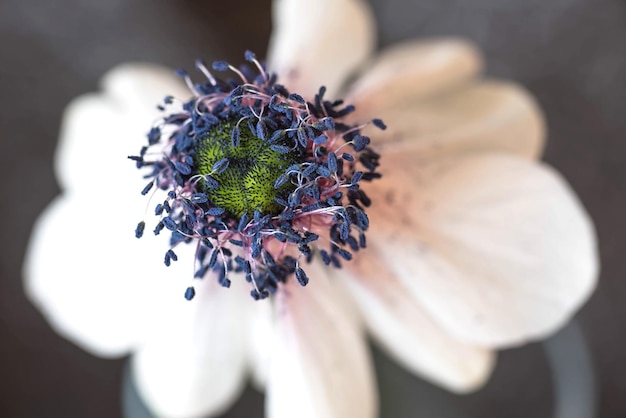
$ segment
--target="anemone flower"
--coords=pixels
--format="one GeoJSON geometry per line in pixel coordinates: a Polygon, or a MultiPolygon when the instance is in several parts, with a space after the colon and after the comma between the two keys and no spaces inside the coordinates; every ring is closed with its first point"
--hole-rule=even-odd
{"type": "Polygon", "coordinates": [[[301,0],[277,0],[274,5],[275,24],[266,69],[250,53],[245,54],[257,75],[218,61],[212,69],[240,72],[239,83],[220,82],[206,66],[198,64],[207,81],[196,85],[183,73],[187,86],[168,71],[151,65],[124,64],[103,77],[102,92],[77,98],[66,110],[56,157],[55,171],[63,192],[43,213],[34,228],[25,264],[26,292],[59,333],[95,355],[110,357],[131,354],[132,375],[146,404],[159,416],[192,417],[219,414],[233,404],[248,376],[267,392],[266,415],[273,418],[310,417],[375,417],[378,402],[365,332],[393,358],[414,373],[457,393],[479,388],[494,367],[494,350],[543,338],[563,325],[592,292],[598,271],[594,228],[578,199],[557,172],[537,161],[543,147],[544,125],[535,101],[521,88],[512,83],[480,79],[481,57],[472,45],[456,38],[403,43],[372,57],[375,29],[370,9],[359,0],[323,0],[313,9],[301,0]],[[154,218],[158,235],[148,233],[139,241],[133,235],[138,218],[137,237],[154,218]],[[167,94],[165,117],[154,108],[167,94]],[[132,155],[141,172],[124,158],[132,155]],[[355,108],[333,100],[341,96],[355,108]]]}

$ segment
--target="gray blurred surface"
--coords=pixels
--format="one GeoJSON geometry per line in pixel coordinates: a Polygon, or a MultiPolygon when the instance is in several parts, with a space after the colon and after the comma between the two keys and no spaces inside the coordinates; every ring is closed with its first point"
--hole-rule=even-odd
{"type": "MultiPolygon", "coordinates": [[[[0,262],[0,417],[121,417],[120,395],[124,361],[96,359],[55,335],[23,295],[20,274],[22,259],[34,219],[59,191],[53,176],[52,161],[63,107],[75,96],[96,89],[99,77],[114,65],[128,60],[141,60],[191,68],[195,58],[239,60],[244,48],[264,52],[270,28],[269,0],[212,1],[94,1],[67,0],[63,2],[4,0],[0,1],[0,72],[1,112],[0,171],[3,203],[0,207],[2,224],[0,262]]],[[[545,159],[567,177],[595,220],[598,230],[603,271],[599,288],[578,317],[581,338],[586,339],[595,369],[598,412],[601,417],[626,417],[626,385],[625,282],[626,146],[626,2],[617,0],[371,0],[380,24],[381,45],[419,36],[460,35],[475,40],[486,53],[489,74],[519,81],[531,89],[546,112],[550,133],[545,159]]],[[[494,375],[484,389],[470,396],[453,396],[408,374],[383,355],[376,352],[383,418],[431,416],[506,417],[551,417],[557,410],[548,359],[542,346],[535,344],[501,353],[494,375]],[[439,416],[427,409],[433,400],[445,406],[439,416]]],[[[249,389],[227,417],[262,417],[262,396],[249,389]]]]}

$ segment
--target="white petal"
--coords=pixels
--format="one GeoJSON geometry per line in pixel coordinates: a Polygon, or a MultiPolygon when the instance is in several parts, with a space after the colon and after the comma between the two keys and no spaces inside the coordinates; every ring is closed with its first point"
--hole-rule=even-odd
{"type": "Polygon", "coordinates": [[[269,372],[268,393],[266,408],[268,418],[341,418],[345,417],[358,418],[374,417],[376,413],[377,399],[372,373],[373,366],[368,355],[365,339],[356,325],[337,303],[323,268],[314,264],[305,266],[311,282],[303,288],[292,278],[276,297],[277,334],[269,372]]]}
{"type": "Polygon", "coordinates": [[[418,156],[476,151],[489,151],[506,152],[533,159],[539,157],[542,151],[545,137],[545,126],[543,116],[536,102],[526,90],[516,84],[503,82],[488,81],[466,86],[453,92],[426,100],[382,111],[376,116],[382,118],[388,127],[384,132],[369,126],[366,132],[376,141],[378,151],[382,152],[393,151],[411,152],[418,156]]]}
{"type": "Polygon", "coordinates": [[[158,323],[158,331],[136,351],[132,359],[132,371],[139,392],[149,406],[158,416],[175,417],[200,417],[221,413],[232,404],[243,388],[246,365],[247,298],[248,294],[239,284],[245,280],[236,276],[230,289],[222,288],[214,277],[208,276],[196,285],[196,297],[191,301],[184,300],[181,295],[163,307],[164,312],[155,319],[158,323]]]}
{"type": "MultiPolygon", "coordinates": [[[[124,354],[143,338],[156,311],[162,310],[161,298],[175,292],[180,298],[187,284],[171,280],[178,266],[166,270],[162,256],[167,248],[167,236],[155,237],[150,233],[140,241],[132,233],[150,201],[139,193],[146,183],[127,156],[138,152],[141,146],[146,143],[145,135],[156,115],[155,104],[168,92],[175,94],[180,92],[177,82],[159,67],[126,64],[112,71],[104,78],[104,93],[87,95],[75,100],[66,111],[56,158],[57,174],[65,191],[41,216],[34,228],[24,269],[26,291],[58,332],[96,355],[113,356],[124,354]]],[[[185,275],[190,278],[193,273],[185,269],[185,275]]]]}
{"type": "Polygon", "coordinates": [[[118,191],[131,190],[141,191],[141,176],[137,176],[137,171],[133,162],[126,158],[130,155],[136,155],[142,146],[147,144],[146,135],[159,115],[156,105],[162,102],[165,95],[173,95],[185,100],[189,93],[170,71],[161,67],[144,64],[124,64],[110,71],[102,80],[103,92],[83,96],[74,100],[65,110],[55,160],[55,169],[62,188],[89,191],[110,185],[118,191]]]}
{"type": "Polygon", "coordinates": [[[574,193],[558,174],[546,166],[508,156],[495,154],[443,160],[430,164],[418,164],[407,155],[389,156],[385,163],[397,169],[371,185],[373,196],[382,196],[371,212],[373,242],[405,285],[422,304],[431,317],[455,336],[469,342],[496,347],[509,346],[544,337],[563,325],[588,297],[595,284],[598,270],[596,241],[592,223],[574,193]]]}
{"type": "MultiPolygon", "coordinates": [[[[121,204],[113,199],[98,201],[92,197],[67,195],[56,199],[40,217],[34,228],[24,266],[25,289],[27,294],[59,333],[94,354],[104,356],[116,356],[124,354],[141,339],[143,328],[157,301],[149,294],[163,285],[161,279],[169,273],[161,261],[167,244],[153,237],[137,240],[133,232],[140,212],[135,219],[125,205],[143,205],[137,201],[126,200],[121,204]]],[[[179,283],[181,295],[185,287],[185,283],[179,283]]]]}
{"type": "Polygon", "coordinates": [[[357,302],[368,327],[375,340],[393,357],[405,367],[432,382],[453,391],[462,393],[475,389],[483,384],[489,376],[494,364],[495,356],[490,350],[467,344],[455,339],[430,318],[419,302],[394,275],[385,260],[378,252],[376,248],[367,248],[363,254],[359,254],[338,273],[337,280],[346,285],[357,302]]]}
{"type": "Polygon", "coordinates": [[[286,85],[289,89],[306,97],[312,97],[322,85],[327,86],[329,97],[335,95],[347,77],[369,56],[375,45],[375,25],[372,13],[366,3],[360,0],[317,0],[313,2],[305,0],[278,0],[273,3],[274,31],[270,40],[268,55],[268,65],[270,70],[279,73],[279,83],[286,85]]]}
{"type": "Polygon", "coordinates": [[[266,385],[269,366],[272,353],[272,345],[275,338],[273,309],[271,303],[261,302],[255,301],[250,297],[249,320],[249,337],[248,348],[252,381],[258,390],[264,390],[266,385]]]}
{"type": "Polygon", "coordinates": [[[144,114],[139,117],[153,118],[157,114],[156,106],[163,103],[165,96],[171,96],[184,101],[190,98],[192,94],[186,87],[179,77],[175,76],[171,69],[157,65],[142,63],[124,63],[111,70],[103,77],[101,84],[103,92],[126,111],[133,114],[133,118],[137,117],[139,112],[144,114]]]}
{"type": "Polygon", "coordinates": [[[437,39],[429,41],[414,41],[395,45],[383,51],[355,82],[348,95],[348,101],[356,105],[357,114],[366,114],[374,116],[381,109],[408,101],[427,97],[454,89],[474,78],[482,68],[482,59],[479,52],[474,45],[464,40],[452,39],[437,39]]]}
{"type": "Polygon", "coordinates": [[[125,115],[122,107],[116,107],[112,100],[101,95],[91,94],[76,99],[67,107],[62,126],[55,161],[55,170],[62,188],[67,191],[79,191],[83,193],[106,195],[105,190],[110,190],[119,196],[130,193],[139,193],[148,181],[143,179],[134,162],[128,159],[128,155],[137,155],[142,146],[147,143],[145,134],[150,128],[152,122],[139,118],[133,121],[131,113],[125,115]]]}

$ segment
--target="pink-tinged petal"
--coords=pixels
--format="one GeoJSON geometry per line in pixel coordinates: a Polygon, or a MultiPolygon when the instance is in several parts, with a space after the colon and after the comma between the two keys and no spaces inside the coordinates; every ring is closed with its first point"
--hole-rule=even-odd
{"type": "MultiPolygon", "coordinates": [[[[168,242],[149,236],[137,241],[133,232],[140,214],[134,220],[126,205],[143,205],[137,200],[125,199],[123,206],[114,200],[95,200],[94,195],[78,197],[70,194],[56,199],[44,212],[35,224],[24,264],[25,289],[28,296],[41,311],[58,333],[71,340],[92,353],[101,356],[117,356],[125,354],[142,338],[142,331],[158,303],[151,294],[173,278],[161,261],[168,242]]],[[[181,295],[186,283],[179,283],[181,295]]]]}
{"type": "Polygon", "coordinates": [[[338,273],[337,280],[346,285],[360,308],[361,313],[372,336],[390,355],[408,369],[432,382],[455,392],[462,393],[475,389],[483,384],[489,376],[495,361],[494,353],[487,349],[465,343],[455,339],[434,321],[391,270],[383,255],[375,248],[367,248],[364,253],[357,255],[353,261],[338,273]]]}
{"type": "Polygon", "coordinates": [[[245,383],[246,367],[247,300],[248,296],[243,277],[232,277],[233,283],[230,289],[221,287],[214,276],[209,275],[202,280],[196,281],[196,297],[188,302],[180,294],[163,306],[163,312],[155,318],[157,325],[152,335],[141,345],[132,358],[132,372],[139,392],[150,408],[157,416],[178,417],[201,417],[220,414],[228,408],[238,397],[245,383]]]}
{"type": "Polygon", "coordinates": [[[347,99],[356,106],[357,115],[369,115],[374,118],[381,109],[391,106],[396,107],[401,103],[425,98],[448,91],[466,83],[475,77],[482,70],[482,57],[474,45],[464,40],[450,38],[427,41],[413,41],[395,45],[383,51],[351,87],[347,99]]]}
{"type": "Polygon", "coordinates": [[[306,97],[312,97],[319,90],[320,86],[326,86],[331,97],[337,94],[342,84],[370,54],[375,45],[375,23],[371,11],[366,3],[360,0],[317,0],[313,2],[305,0],[278,0],[273,3],[274,31],[270,40],[268,55],[268,65],[270,70],[279,74],[279,82],[291,90],[306,97]]]}
{"type": "Polygon", "coordinates": [[[377,408],[377,396],[374,385],[373,368],[367,349],[366,341],[359,328],[342,309],[333,293],[334,289],[330,284],[323,268],[314,264],[305,266],[311,282],[303,288],[293,278],[276,295],[276,337],[269,371],[268,394],[266,409],[268,418],[341,418],[345,417],[358,418],[375,417],[377,408]]]}
{"type": "Polygon", "coordinates": [[[547,336],[565,323],[588,297],[595,285],[598,271],[596,240],[592,223],[576,196],[558,173],[544,165],[502,154],[485,154],[436,161],[429,164],[417,161],[406,154],[386,155],[385,165],[395,167],[393,172],[385,173],[382,180],[370,185],[375,204],[370,213],[372,220],[371,245],[375,246],[398,277],[434,320],[456,337],[475,344],[497,347],[512,346],[547,336]]]}
{"type": "Polygon", "coordinates": [[[65,109],[55,160],[55,168],[58,180],[64,190],[94,191],[109,186],[122,193],[129,190],[139,192],[143,187],[134,163],[126,158],[130,155],[137,155],[142,146],[147,144],[146,135],[155,120],[160,116],[156,106],[161,103],[166,95],[173,95],[185,100],[190,94],[172,72],[161,67],[144,64],[124,64],[110,71],[102,80],[102,92],[89,94],[76,99],[65,109]]]}
{"type": "Polygon", "coordinates": [[[394,151],[410,152],[419,157],[470,152],[505,152],[532,159],[538,158],[543,150],[545,135],[545,125],[543,116],[536,102],[528,92],[517,84],[504,82],[489,81],[468,85],[461,89],[423,101],[381,111],[377,116],[383,119],[388,128],[383,132],[371,126],[366,131],[373,139],[381,152],[394,151]]]}

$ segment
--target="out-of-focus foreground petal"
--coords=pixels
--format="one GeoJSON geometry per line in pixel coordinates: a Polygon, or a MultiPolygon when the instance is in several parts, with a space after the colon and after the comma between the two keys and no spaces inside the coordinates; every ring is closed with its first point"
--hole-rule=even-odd
{"type": "Polygon", "coordinates": [[[376,29],[372,13],[368,5],[360,0],[317,0],[313,2],[306,0],[276,0],[273,5],[274,31],[270,40],[268,55],[268,66],[271,71],[277,72],[281,83],[294,92],[311,99],[321,86],[326,86],[330,96],[336,95],[348,76],[369,56],[375,45],[376,29]]]}
{"type": "MultiPolygon", "coordinates": [[[[132,359],[132,370],[139,392],[158,416],[188,418],[219,414],[226,410],[239,395],[245,382],[247,332],[246,321],[248,317],[249,296],[242,277],[235,278],[229,290],[219,285],[215,276],[210,274],[195,283],[196,295],[192,301],[185,300],[180,292],[173,294],[178,298],[164,305],[165,312],[159,317],[158,327],[135,353],[132,359]]],[[[181,262],[193,262],[189,258],[181,262]]]]}
{"type": "Polygon", "coordinates": [[[373,374],[373,365],[370,359],[365,338],[358,326],[340,305],[321,263],[313,263],[306,268],[311,281],[306,287],[301,287],[296,280],[290,280],[276,297],[276,336],[268,378],[268,394],[266,410],[268,418],[341,418],[345,417],[360,418],[372,418],[376,416],[377,400],[373,374]]]}
{"type": "Polygon", "coordinates": [[[252,382],[258,390],[264,390],[267,382],[267,376],[272,354],[272,345],[275,339],[274,331],[273,310],[272,303],[258,302],[249,297],[249,301],[250,306],[247,321],[249,340],[247,344],[248,354],[252,382]]]}
{"type": "Polygon", "coordinates": [[[370,241],[406,287],[422,304],[431,317],[453,335],[468,342],[493,347],[506,347],[545,337],[564,324],[588,297],[596,282],[598,266],[594,228],[578,199],[558,173],[544,165],[502,154],[486,154],[436,160],[429,164],[416,162],[409,154],[386,155],[386,166],[395,168],[384,173],[382,180],[372,184],[375,205],[370,212],[372,223],[370,241]]]}

